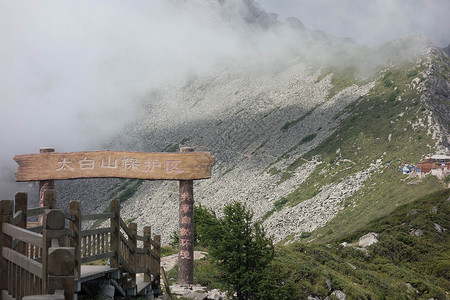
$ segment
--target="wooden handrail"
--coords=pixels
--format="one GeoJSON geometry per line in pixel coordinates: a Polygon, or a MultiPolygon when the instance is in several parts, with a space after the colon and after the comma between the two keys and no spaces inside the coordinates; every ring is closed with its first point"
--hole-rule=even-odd
{"type": "Polygon", "coordinates": [[[42,214],[43,214],[43,213],[45,209],[49,209],[51,207],[47,206],[43,206],[43,207],[32,208],[27,210],[27,215],[28,217],[37,215],[42,214]]]}
{"type": "Polygon", "coordinates": [[[130,230],[127,226],[125,222],[124,222],[122,218],[120,218],[120,225],[121,229],[123,229],[130,239],[133,235],[132,232],[130,230]]]}
{"type": "Polygon", "coordinates": [[[133,248],[131,244],[125,237],[122,233],[120,233],[120,237],[122,242],[126,245],[129,250],[131,250],[133,248]]]}
{"type": "Polygon", "coordinates": [[[21,241],[31,244],[38,247],[42,247],[42,235],[37,233],[35,233],[25,229],[23,229],[14,225],[6,223],[2,224],[2,232],[21,241]]]}
{"type": "Polygon", "coordinates": [[[83,230],[81,232],[81,237],[83,237],[98,234],[104,234],[114,232],[114,228],[110,227],[106,227],[108,228],[99,228],[95,229],[83,230]]]}
{"type": "Polygon", "coordinates": [[[135,274],[134,270],[133,269],[123,258],[124,257],[120,257],[120,262],[122,265],[126,270],[129,274],[135,274]]]}
{"type": "Polygon", "coordinates": [[[23,212],[21,211],[17,211],[19,212],[16,212],[13,216],[12,224],[15,225],[17,225],[19,221],[23,218],[23,212]]]}
{"type": "Polygon", "coordinates": [[[115,214],[110,212],[111,213],[105,213],[93,214],[81,215],[81,220],[83,221],[90,220],[107,219],[112,218],[116,215],[115,214]]]}
{"type": "Polygon", "coordinates": [[[149,239],[149,237],[143,236],[141,236],[137,235],[136,238],[138,241],[142,241],[147,242],[149,239]]]}
{"type": "Polygon", "coordinates": [[[2,248],[2,254],[4,258],[17,265],[28,272],[32,273],[35,276],[42,279],[42,264],[19,253],[9,248],[2,248]]]}
{"type": "Polygon", "coordinates": [[[81,259],[81,263],[85,263],[102,259],[109,258],[113,257],[115,255],[115,251],[109,251],[111,252],[107,252],[95,255],[83,257],[81,259]]]}
{"type": "Polygon", "coordinates": [[[27,230],[33,232],[38,233],[42,232],[43,228],[43,226],[41,225],[37,226],[31,228],[27,228],[27,230]]]}

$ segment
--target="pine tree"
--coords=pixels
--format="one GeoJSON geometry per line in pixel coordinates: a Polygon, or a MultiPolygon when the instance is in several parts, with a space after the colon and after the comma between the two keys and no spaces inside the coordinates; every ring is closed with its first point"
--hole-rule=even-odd
{"type": "Polygon", "coordinates": [[[267,237],[261,224],[252,222],[253,216],[253,212],[247,208],[244,204],[238,202],[234,202],[225,206],[224,211],[224,217],[219,219],[218,232],[220,232],[220,236],[210,247],[210,253],[218,267],[224,275],[224,281],[232,287],[236,293],[237,299],[260,299],[259,294],[260,284],[261,280],[264,276],[264,272],[274,256],[274,250],[272,238],[267,237]]]}

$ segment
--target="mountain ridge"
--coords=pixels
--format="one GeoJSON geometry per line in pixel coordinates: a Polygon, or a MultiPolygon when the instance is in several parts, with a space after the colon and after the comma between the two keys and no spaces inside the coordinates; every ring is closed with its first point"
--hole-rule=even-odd
{"type": "MultiPolygon", "coordinates": [[[[234,200],[245,201],[254,211],[256,218],[263,220],[268,233],[274,235],[276,241],[298,240],[303,232],[310,232],[321,227],[359,203],[365,203],[361,195],[364,191],[373,198],[372,192],[366,191],[368,181],[382,187],[387,173],[386,162],[407,160],[413,163],[427,154],[448,152],[449,129],[447,124],[449,108],[449,57],[422,36],[411,35],[375,48],[362,47],[345,39],[336,38],[297,26],[293,29],[277,24],[258,33],[262,35],[253,39],[244,55],[217,63],[214,67],[191,72],[166,85],[153,87],[142,101],[141,118],[112,140],[106,148],[121,150],[177,152],[181,146],[192,146],[198,151],[210,151],[216,158],[212,179],[195,182],[195,201],[220,213],[224,204],[234,200]],[[265,46],[277,40],[280,48],[268,49],[254,44],[257,39],[265,46]],[[272,29],[283,34],[280,40],[274,39],[272,29]]],[[[88,211],[105,210],[110,196],[119,196],[121,192],[133,187],[132,197],[124,198],[122,214],[143,225],[152,225],[154,232],[162,235],[163,243],[167,243],[178,222],[177,215],[178,199],[176,182],[142,182],[138,184],[131,181],[104,180],[100,181],[83,181],[84,188],[68,182],[60,183],[59,196],[66,204],[76,192],[79,200],[97,198],[86,205],[88,211]]],[[[403,190],[402,178],[394,177],[402,188],[392,188],[390,197],[403,190]]],[[[432,189],[436,182],[426,182],[422,189],[432,189]]],[[[392,211],[394,204],[389,204],[383,214],[392,211]]],[[[401,203],[411,200],[401,198],[401,203]]]]}

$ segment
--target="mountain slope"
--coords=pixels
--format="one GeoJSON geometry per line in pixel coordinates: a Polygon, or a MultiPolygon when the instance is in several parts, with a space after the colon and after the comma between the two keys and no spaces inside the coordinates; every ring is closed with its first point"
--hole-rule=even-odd
{"type": "MultiPolygon", "coordinates": [[[[252,38],[242,41],[245,52],[214,63],[212,67],[193,70],[164,85],[154,86],[142,101],[142,117],[115,138],[107,148],[124,150],[177,152],[180,146],[192,146],[198,151],[210,151],[216,158],[212,179],[195,182],[195,201],[220,212],[225,203],[235,200],[245,201],[254,209],[255,217],[263,220],[268,233],[274,235],[276,241],[299,239],[303,233],[325,226],[310,237],[325,240],[337,237],[339,232],[348,232],[367,223],[370,219],[389,213],[397,205],[411,201],[429,191],[442,189],[441,183],[431,177],[418,184],[409,184],[396,170],[402,161],[414,163],[428,154],[448,151],[449,129],[449,58],[439,49],[420,36],[409,36],[374,49],[360,46],[350,41],[307,29],[292,20],[285,24],[273,21],[270,15],[258,13],[259,8],[244,0],[245,30],[237,33],[240,37],[247,31],[252,33],[252,38]]],[[[63,201],[70,200],[74,192],[80,194],[77,198],[85,201],[87,210],[104,210],[110,197],[122,197],[125,218],[134,218],[139,223],[152,225],[154,233],[161,234],[163,242],[167,243],[171,232],[176,229],[178,222],[177,182],[143,182],[112,180],[83,181],[84,187],[77,183],[63,182],[56,186],[63,201]]],[[[211,18],[233,31],[237,23],[229,21],[242,17],[242,10],[237,9],[237,15],[224,14],[221,10],[211,18]]],[[[217,10],[224,7],[207,1],[217,10]]]]}
{"type": "MultiPolygon", "coordinates": [[[[297,242],[289,245],[277,245],[275,258],[266,272],[266,277],[262,281],[266,284],[262,287],[274,296],[266,298],[289,299],[338,299],[333,297],[352,299],[448,299],[450,283],[449,271],[450,261],[448,249],[450,245],[449,235],[450,191],[449,189],[430,194],[413,202],[397,207],[394,211],[363,226],[350,235],[326,244],[308,243],[297,242]],[[376,242],[370,245],[359,244],[360,238],[367,234],[376,236],[376,242]]],[[[221,273],[216,271],[208,258],[197,263],[196,274],[196,281],[211,288],[220,288],[222,283],[221,273]]]]}

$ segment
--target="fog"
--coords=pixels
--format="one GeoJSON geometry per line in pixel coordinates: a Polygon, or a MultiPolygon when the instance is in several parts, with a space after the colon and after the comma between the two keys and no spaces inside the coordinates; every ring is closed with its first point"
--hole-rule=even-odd
{"type": "MultiPolygon", "coordinates": [[[[12,158],[16,154],[38,153],[40,147],[55,147],[57,152],[101,149],[104,142],[122,131],[124,127],[142,117],[139,103],[147,98],[148,93],[155,87],[182,80],[194,73],[207,72],[219,63],[231,59],[246,59],[256,55],[281,55],[290,45],[290,32],[267,31],[248,25],[244,20],[249,14],[243,2],[252,3],[251,0],[208,1],[204,0],[130,1],[109,0],[93,1],[0,0],[0,36],[2,43],[0,50],[0,141],[0,198],[11,198],[18,186],[12,185],[16,165],[12,158]],[[287,46],[277,48],[275,44],[287,46]]],[[[324,1],[277,1],[261,0],[261,6],[279,14],[281,20],[289,16],[297,16],[308,28],[326,30],[336,35],[353,37],[360,43],[377,44],[407,33],[416,26],[423,29],[425,34],[431,30],[431,38],[441,46],[448,42],[449,21],[440,19],[444,12],[449,12],[448,1],[371,1],[369,5],[360,4],[360,1],[324,1]],[[426,17],[413,22],[410,14],[419,12],[420,3],[427,3],[421,11],[427,13],[426,17]],[[405,17],[405,23],[390,16],[405,17]],[[432,28],[438,22],[441,28],[432,28]],[[430,12],[435,12],[437,17],[433,18],[430,12]],[[404,12],[398,11],[400,4],[404,12]]],[[[317,48],[309,51],[316,54],[317,48]]]]}
{"type": "Polygon", "coordinates": [[[294,15],[301,20],[307,27],[331,33],[337,36],[353,38],[357,43],[376,46],[391,40],[399,38],[412,33],[418,33],[428,38],[439,47],[447,47],[450,42],[450,1],[446,0],[368,0],[364,1],[358,0],[317,0],[313,1],[307,0],[260,0],[261,5],[267,10],[278,14],[281,20],[294,15]]]}

